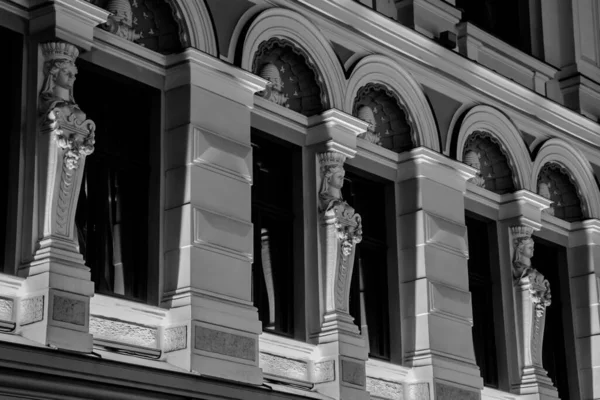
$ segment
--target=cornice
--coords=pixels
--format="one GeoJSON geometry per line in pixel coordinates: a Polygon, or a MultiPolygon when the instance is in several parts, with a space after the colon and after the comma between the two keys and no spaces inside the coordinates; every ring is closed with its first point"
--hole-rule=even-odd
{"type": "MultiPolygon", "coordinates": [[[[253,97],[254,93],[264,90],[268,83],[268,81],[240,68],[231,65],[215,57],[211,56],[196,49],[189,48],[180,53],[166,56],[166,73],[165,90],[170,90],[183,85],[191,84],[206,88],[227,97],[231,97],[235,93],[227,93],[223,87],[234,87],[237,89],[241,89],[248,95],[253,97]]],[[[252,102],[246,98],[247,105],[251,106],[252,102]]]]}
{"type": "Polygon", "coordinates": [[[29,30],[30,34],[42,34],[48,32],[60,39],[71,43],[85,50],[90,50],[93,46],[94,28],[99,25],[106,22],[110,12],[93,5],[87,1],[81,0],[55,0],[52,2],[31,10],[29,14],[29,30]]]}
{"type": "Polygon", "coordinates": [[[453,187],[464,192],[466,189],[466,182],[476,175],[476,170],[471,167],[425,147],[419,147],[410,151],[399,154],[396,182],[401,182],[405,180],[422,177],[432,180],[447,186],[453,187]]]}

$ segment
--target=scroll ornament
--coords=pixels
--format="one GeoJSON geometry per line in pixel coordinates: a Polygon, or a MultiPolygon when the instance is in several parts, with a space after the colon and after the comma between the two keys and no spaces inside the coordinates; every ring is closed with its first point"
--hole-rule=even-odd
{"type": "Polygon", "coordinates": [[[70,44],[62,42],[50,42],[42,45],[42,53],[45,60],[43,68],[44,78],[42,89],[39,96],[39,110],[41,118],[43,131],[49,131],[60,149],[64,150],[64,157],[65,165],[68,170],[73,170],[77,168],[81,157],[92,154],[94,150],[94,139],[95,125],[93,121],[86,119],[86,115],[75,102],[73,95],[73,87],[77,70],[75,60],[79,54],[77,48],[70,44]]]}
{"type": "Polygon", "coordinates": [[[513,274],[515,285],[519,283],[523,278],[529,278],[529,290],[531,299],[535,306],[537,317],[541,317],[544,313],[546,308],[551,305],[551,293],[549,281],[537,270],[531,266],[531,259],[534,253],[534,242],[530,235],[534,232],[531,228],[523,226],[511,227],[514,245],[513,274]]]}

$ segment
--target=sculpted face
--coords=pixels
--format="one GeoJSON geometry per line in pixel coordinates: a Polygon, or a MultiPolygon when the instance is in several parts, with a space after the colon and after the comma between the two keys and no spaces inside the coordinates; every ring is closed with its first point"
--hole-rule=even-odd
{"type": "Polygon", "coordinates": [[[340,168],[334,172],[330,179],[330,180],[329,184],[333,187],[337,189],[341,189],[343,187],[344,181],[345,173],[344,169],[340,168]]]}
{"type": "Polygon", "coordinates": [[[67,89],[72,89],[76,78],[77,70],[75,66],[70,64],[60,69],[57,75],[55,84],[60,87],[67,89]]]}
{"type": "Polygon", "coordinates": [[[534,242],[530,240],[531,241],[527,241],[523,246],[522,253],[522,255],[527,258],[532,258],[534,255],[534,242]]]}

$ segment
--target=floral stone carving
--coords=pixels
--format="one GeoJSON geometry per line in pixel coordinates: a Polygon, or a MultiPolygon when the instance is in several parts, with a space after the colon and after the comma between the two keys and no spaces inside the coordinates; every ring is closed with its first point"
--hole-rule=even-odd
{"type": "Polygon", "coordinates": [[[319,193],[319,207],[321,223],[322,258],[325,286],[326,315],[325,316],[326,324],[330,322],[334,324],[338,322],[348,323],[349,326],[344,324],[349,331],[354,333],[357,329],[348,313],[349,309],[349,290],[354,261],[354,248],[362,239],[362,227],[361,218],[349,204],[343,200],[341,193],[344,181],[345,172],[343,166],[345,156],[336,152],[327,152],[319,154],[321,181],[319,193]]]}
{"type": "Polygon", "coordinates": [[[539,271],[532,267],[531,260],[534,254],[534,242],[532,238],[533,228],[525,226],[512,226],[511,230],[514,252],[512,265],[515,288],[515,297],[517,308],[517,324],[519,348],[522,371],[521,384],[517,390],[521,390],[532,382],[553,387],[542,365],[542,350],[546,307],[550,306],[551,302],[550,284],[539,271]]]}

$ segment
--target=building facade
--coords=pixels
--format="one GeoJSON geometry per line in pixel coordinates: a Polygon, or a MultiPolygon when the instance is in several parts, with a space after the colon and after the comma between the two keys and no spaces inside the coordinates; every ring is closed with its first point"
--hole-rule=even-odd
{"type": "Polygon", "coordinates": [[[52,0],[0,0],[0,32],[3,54],[5,144],[0,153],[0,399],[304,399],[469,400],[600,399],[600,259],[600,5],[590,0],[52,0]]]}

